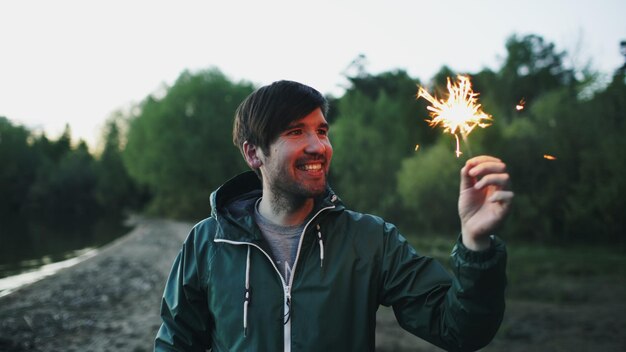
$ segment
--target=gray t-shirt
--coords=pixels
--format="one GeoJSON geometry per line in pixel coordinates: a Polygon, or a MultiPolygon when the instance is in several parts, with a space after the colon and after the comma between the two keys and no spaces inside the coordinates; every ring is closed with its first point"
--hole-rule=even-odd
{"type": "Polygon", "coordinates": [[[275,224],[260,214],[258,210],[258,201],[255,206],[255,220],[271,250],[271,256],[284,280],[288,283],[290,279],[292,269],[294,265],[300,238],[306,222],[295,226],[283,226],[275,224]]]}

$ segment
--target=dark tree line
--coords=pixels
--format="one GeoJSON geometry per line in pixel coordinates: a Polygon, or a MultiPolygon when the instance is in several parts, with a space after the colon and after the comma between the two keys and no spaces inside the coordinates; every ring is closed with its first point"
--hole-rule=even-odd
{"type": "Polygon", "coordinates": [[[140,206],[142,194],[134,181],[130,178],[121,158],[121,147],[117,122],[112,120],[108,122],[104,138],[105,146],[100,156],[96,158],[90,153],[86,144],[82,140],[74,147],[71,142],[71,130],[67,125],[64,132],[57,140],[51,140],[44,134],[36,134],[22,126],[12,124],[6,117],[0,117],[0,162],[3,166],[0,171],[0,215],[3,220],[15,217],[35,218],[39,220],[70,221],[83,217],[94,217],[103,214],[120,213],[140,206]]]}
{"type": "MultiPolygon", "coordinates": [[[[588,70],[581,71],[563,64],[568,55],[536,35],[511,36],[506,43],[507,55],[497,70],[485,69],[470,75],[484,109],[495,118],[491,127],[473,132],[459,159],[454,156],[454,138],[428,126],[427,101],[415,99],[418,84],[438,93],[444,92],[446,79],[457,74],[445,66],[429,82],[421,82],[400,70],[371,75],[360,65],[348,79],[349,85],[341,97],[330,97],[331,140],[335,151],[331,176],[332,186],[349,206],[361,211],[376,213],[400,225],[405,233],[454,233],[458,228],[456,205],[458,189],[458,170],[469,156],[485,153],[503,158],[509,167],[516,196],[514,207],[504,230],[509,237],[536,241],[625,243],[624,195],[626,191],[626,159],[620,154],[626,148],[624,119],[626,108],[625,66],[617,68],[610,84],[594,91],[594,75],[588,70]],[[515,109],[521,100],[525,103],[523,111],[515,109]],[[544,154],[553,155],[555,160],[544,159],[544,154]]],[[[2,212],[25,211],[47,214],[78,214],[106,209],[142,209],[150,214],[196,220],[209,215],[208,194],[226,180],[247,168],[231,140],[233,114],[239,102],[255,88],[250,82],[232,82],[216,68],[197,72],[183,72],[175,83],[161,94],[149,96],[129,113],[117,113],[107,124],[103,151],[94,158],[83,144],[71,146],[69,127],[61,138],[53,141],[0,118],[0,191],[2,212]]]]}

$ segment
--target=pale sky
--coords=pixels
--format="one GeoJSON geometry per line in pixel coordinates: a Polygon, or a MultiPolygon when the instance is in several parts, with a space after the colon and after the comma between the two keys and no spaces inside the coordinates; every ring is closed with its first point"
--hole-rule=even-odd
{"type": "Polygon", "coordinates": [[[71,1],[67,0],[45,1],[22,0],[0,2],[0,115],[33,129],[42,129],[52,138],[58,137],[66,123],[70,124],[74,139],[83,138],[94,148],[104,121],[115,111],[139,102],[165,84],[170,86],[184,69],[197,70],[216,67],[234,81],[245,80],[261,85],[281,79],[296,80],[310,85],[325,93],[341,95],[341,85],[347,83],[341,73],[361,53],[367,57],[367,71],[374,74],[395,69],[404,69],[413,77],[427,82],[444,64],[458,72],[475,73],[486,67],[496,70],[505,54],[505,40],[512,34],[536,34],[571,54],[569,63],[581,67],[590,61],[593,68],[607,76],[624,62],[619,50],[619,42],[626,39],[626,0],[532,0],[516,2],[501,0],[372,1],[368,0],[264,1],[165,1],[145,0],[71,1]]]}

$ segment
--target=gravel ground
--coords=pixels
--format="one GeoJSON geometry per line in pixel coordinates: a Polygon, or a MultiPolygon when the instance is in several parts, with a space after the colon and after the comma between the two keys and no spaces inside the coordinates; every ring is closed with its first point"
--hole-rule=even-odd
{"type": "MultiPolygon", "coordinates": [[[[193,224],[162,220],[144,220],[137,220],[133,231],[102,249],[97,255],[4,297],[0,298],[0,352],[8,351],[151,351],[155,334],[160,324],[159,312],[162,290],[173,260],[193,224]]],[[[504,321],[496,340],[483,351],[626,351],[626,305],[623,300],[626,295],[624,279],[611,282],[597,281],[572,285],[572,291],[585,297],[577,303],[545,303],[529,301],[509,300],[504,321]]],[[[376,339],[376,351],[416,351],[429,352],[441,350],[400,329],[390,309],[381,307],[378,313],[376,339]]]]}
{"type": "Polygon", "coordinates": [[[26,287],[0,299],[0,351],[150,351],[157,330],[160,323],[159,314],[160,301],[164,284],[173,260],[192,224],[160,220],[138,220],[133,231],[102,249],[99,254],[76,265],[26,287]]]}

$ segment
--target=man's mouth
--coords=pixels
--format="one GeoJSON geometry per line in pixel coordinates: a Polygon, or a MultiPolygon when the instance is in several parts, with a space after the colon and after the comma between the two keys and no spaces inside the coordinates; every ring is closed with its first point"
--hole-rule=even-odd
{"type": "Polygon", "coordinates": [[[322,164],[320,163],[317,163],[313,164],[309,164],[299,165],[297,168],[304,171],[314,171],[321,170],[322,168],[322,164]]]}

